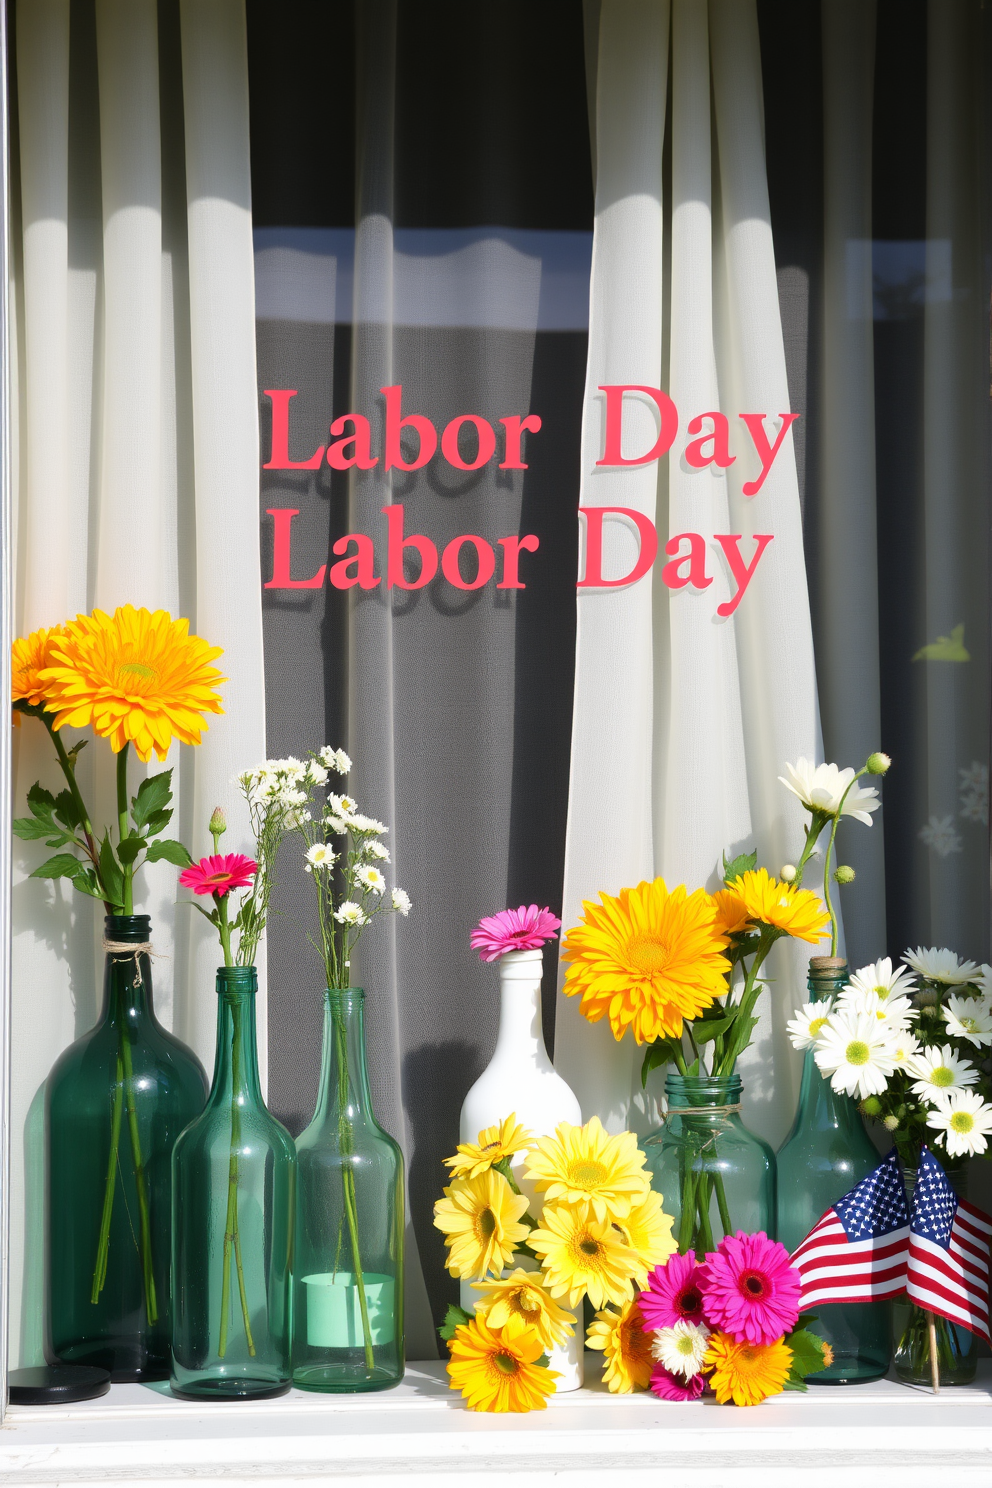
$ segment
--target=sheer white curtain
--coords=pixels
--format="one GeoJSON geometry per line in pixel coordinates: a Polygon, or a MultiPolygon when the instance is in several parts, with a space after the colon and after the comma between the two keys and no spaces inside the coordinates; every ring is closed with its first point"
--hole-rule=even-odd
{"type": "MultiPolygon", "coordinates": [[[[206,820],[216,803],[230,808],[225,849],[250,845],[231,777],[264,755],[264,705],[258,541],[258,451],[245,26],[242,0],[159,7],[154,0],[97,0],[93,11],[62,0],[21,0],[16,13],[21,265],[15,286],[19,316],[15,375],[18,436],[15,628],[20,635],[86,610],[131,602],[188,616],[193,630],[223,648],[224,707],[197,750],[173,748],[179,834],[196,853],[207,849],[206,820]]],[[[15,849],[13,1010],[12,1345],[14,1359],[28,1364],[40,1357],[43,1081],[58,1052],[96,1019],[100,992],[100,909],[67,889],[27,878],[40,859],[32,843],[15,849]]],[[[136,911],[152,913],[157,1010],[211,1067],[215,1012],[212,991],[217,948],[189,911],[176,911],[176,871],[163,864],[141,876],[136,911]]],[[[16,737],[16,808],[34,779],[56,784],[45,731],[29,719],[16,737]]],[[[102,759],[88,782],[99,820],[110,802],[102,759]]]]}
{"type": "MultiPolygon", "coordinates": [[[[754,0],[604,0],[599,16],[596,117],[596,209],[582,462],[582,505],[632,507],[656,520],[661,550],[668,537],[692,530],[705,536],[710,587],[671,591],[660,581],[660,564],[630,587],[579,590],[574,722],[564,902],[566,928],[580,916],[583,901],[660,874],[671,885],[718,887],[721,854],[753,846],[772,872],[797,855],[802,839],[802,808],[776,781],[786,761],[819,754],[819,726],[798,487],[790,434],[757,496],[745,497],[740,487],[755,476],[754,454],[738,413],[763,413],[770,433],[790,408],[765,173],[760,55],[754,0]],[[603,450],[602,384],[665,386],[678,406],[681,430],[668,460],[656,465],[597,469],[603,450]],[[731,420],[733,465],[694,471],[680,457],[689,417],[719,409],[731,420]],[[735,591],[713,533],[743,533],[742,551],[750,562],[755,532],[774,535],[735,614],[721,620],[716,608],[735,591]],[[671,50],[671,202],[662,201],[669,46],[671,50]]],[[[640,1097],[640,1050],[581,1018],[575,1000],[558,995],[555,1062],[581,1098],[585,1117],[597,1112],[610,1127],[656,1125],[653,1079],[647,1099],[640,1097]]],[[[751,1050],[742,1061],[747,1120],[773,1142],[782,1136],[794,1105],[796,1062],[784,1032],[811,951],[781,948],[751,1050]]],[[[633,540],[625,524],[606,521],[603,571],[608,575],[631,571],[633,540]]],[[[630,400],[630,450],[649,448],[657,432],[650,406],[630,400]]]]}

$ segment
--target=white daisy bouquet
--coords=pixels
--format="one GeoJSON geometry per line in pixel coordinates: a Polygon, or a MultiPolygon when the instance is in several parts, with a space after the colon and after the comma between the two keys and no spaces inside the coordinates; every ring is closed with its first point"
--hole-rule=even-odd
{"type": "Polygon", "coordinates": [[[863,1115],[886,1126],[905,1168],[917,1168],[923,1144],[944,1149],[951,1172],[971,1155],[988,1155],[988,1135],[992,1128],[992,967],[961,960],[952,950],[920,947],[905,954],[898,968],[887,958],[858,970],[837,998],[805,1004],[788,1025],[793,1044],[799,1050],[812,1049],[817,1065],[834,1090],[858,1099],[863,1115]]]}

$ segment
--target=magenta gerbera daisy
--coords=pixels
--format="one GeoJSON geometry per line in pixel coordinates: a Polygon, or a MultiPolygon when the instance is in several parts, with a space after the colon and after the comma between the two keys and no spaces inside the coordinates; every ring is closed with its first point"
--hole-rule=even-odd
{"type": "Polygon", "coordinates": [[[680,1321],[698,1324],[703,1322],[703,1285],[702,1268],[696,1261],[694,1250],[682,1255],[674,1254],[650,1273],[646,1289],[641,1292],[639,1299],[646,1328],[652,1331],[664,1327],[672,1327],[680,1321]]]}
{"type": "Polygon", "coordinates": [[[492,916],[482,918],[470,936],[470,946],[479,951],[481,960],[491,962],[508,952],[540,948],[547,940],[555,938],[561,922],[547,907],[541,908],[534,904],[516,909],[506,909],[492,916]]]}
{"type": "Polygon", "coordinates": [[[681,1402],[696,1400],[702,1395],[706,1387],[706,1380],[703,1374],[699,1373],[687,1379],[673,1373],[662,1366],[657,1364],[651,1375],[650,1386],[651,1391],[661,1398],[672,1401],[681,1402]]]}
{"type": "Polygon", "coordinates": [[[231,890],[250,886],[252,878],[257,871],[258,863],[242,854],[232,853],[224,855],[209,855],[182,871],[179,878],[179,883],[199,895],[212,895],[218,898],[226,896],[231,890]]]}
{"type": "Polygon", "coordinates": [[[740,1232],[721,1240],[715,1253],[708,1253],[701,1269],[704,1317],[708,1324],[729,1334],[738,1342],[765,1345],[773,1343],[792,1330],[798,1317],[801,1280],[798,1270],[791,1265],[788,1251],[780,1243],[770,1240],[763,1231],[751,1235],[740,1232]]]}

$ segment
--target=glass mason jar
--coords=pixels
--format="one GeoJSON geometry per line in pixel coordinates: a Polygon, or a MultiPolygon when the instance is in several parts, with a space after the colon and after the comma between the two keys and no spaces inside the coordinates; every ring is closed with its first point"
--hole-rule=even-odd
{"type": "Polygon", "coordinates": [[[263,1398],[284,1393],[290,1386],[291,1263],[296,1157],[292,1136],[265,1108],[259,1084],[255,1013],[257,974],[255,967],[220,967],[217,971],[218,1016],[214,1079],[205,1110],[178,1138],[173,1153],[172,1273],[172,1388],[184,1396],[215,1398],[263,1398]]]}
{"type": "MultiPolygon", "coordinates": [[[[867,1133],[855,1102],[848,1096],[834,1092],[828,1079],[821,1076],[812,1050],[806,1050],[798,1106],[794,1123],[777,1156],[778,1188],[777,1235],[790,1252],[794,1252],[823,1214],[878,1165],[880,1156],[867,1133]]],[[[810,1377],[810,1384],[846,1384],[880,1379],[887,1373],[891,1358],[891,1303],[882,1302],[816,1305],[813,1331],[826,1340],[835,1354],[832,1365],[810,1377]]],[[[838,957],[814,957],[809,964],[808,987],[811,1002],[837,997],[848,981],[847,961],[838,957]]]]}
{"type": "Polygon", "coordinates": [[[169,1373],[171,1154],[177,1136],[202,1109],[208,1083],[196,1055],[162,1027],[153,1014],[148,915],[108,916],[105,922],[106,961],[103,1010],[98,1024],[61,1054],[48,1077],[46,1093],[47,1202],[47,1353],[51,1362],[95,1365],[108,1370],[115,1381],[165,1380],[169,1373]]]}
{"type": "Polygon", "coordinates": [[[390,1388],[404,1373],[403,1281],[404,1196],[403,1159],[399,1146],[376,1122],[371,1105],[365,1054],[363,990],[352,988],[326,991],[320,1088],[314,1120],[296,1141],[298,1161],[294,1275],[293,1382],[298,1388],[327,1392],[357,1392],[390,1388]]]}
{"type": "MultiPolygon", "coordinates": [[[[979,1340],[974,1333],[912,1303],[899,1302],[894,1305],[894,1334],[897,1339],[893,1362],[895,1374],[903,1383],[932,1386],[931,1342],[935,1340],[940,1386],[969,1384],[974,1380],[977,1370],[979,1340]]],[[[964,1168],[946,1170],[946,1176],[958,1197],[966,1197],[966,1172],[964,1168]]],[[[911,1208],[917,1174],[915,1169],[903,1168],[908,1202],[911,1208]]]]}
{"type": "Polygon", "coordinates": [[[674,1216],[673,1232],[681,1254],[692,1248],[701,1259],[727,1233],[763,1231],[774,1236],[776,1171],[774,1152],[765,1142],[746,1128],[740,1118],[741,1080],[738,1075],[700,1077],[669,1073],[666,1080],[667,1111],[664,1126],[644,1140],[643,1146],[652,1176],[652,1186],[663,1195],[666,1211],[674,1216]]]}

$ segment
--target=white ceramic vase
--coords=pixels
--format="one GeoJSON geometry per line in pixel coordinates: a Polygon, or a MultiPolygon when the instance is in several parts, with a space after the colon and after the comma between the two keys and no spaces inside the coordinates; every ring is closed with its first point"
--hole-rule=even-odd
{"type": "MultiPolygon", "coordinates": [[[[581,1108],[575,1094],[554,1069],[544,1043],[541,1009],[542,950],[509,951],[500,960],[501,1013],[497,1044],[490,1064],[470,1089],[463,1104],[460,1119],[460,1142],[476,1142],[479,1132],[515,1113],[518,1122],[538,1136],[552,1135],[559,1123],[582,1124],[581,1108]]],[[[551,1354],[550,1366],[562,1377],[555,1383],[558,1394],[580,1388],[583,1382],[584,1333],[581,1310],[575,1318],[573,1336],[551,1354]]],[[[520,1154],[510,1161],[515,1180],[531,1201],[533,1211],[540,1203],[532,1184],[522,1177],[527,1154],[520,1154]]],[[[461,1282],[461,1306],[472,1312],[478,1296],[469,1282],[461,1282]]],[[[524,1269],[533,1269],[533,1263],[525,1256],[517,1263],[524,1269]]]]}

